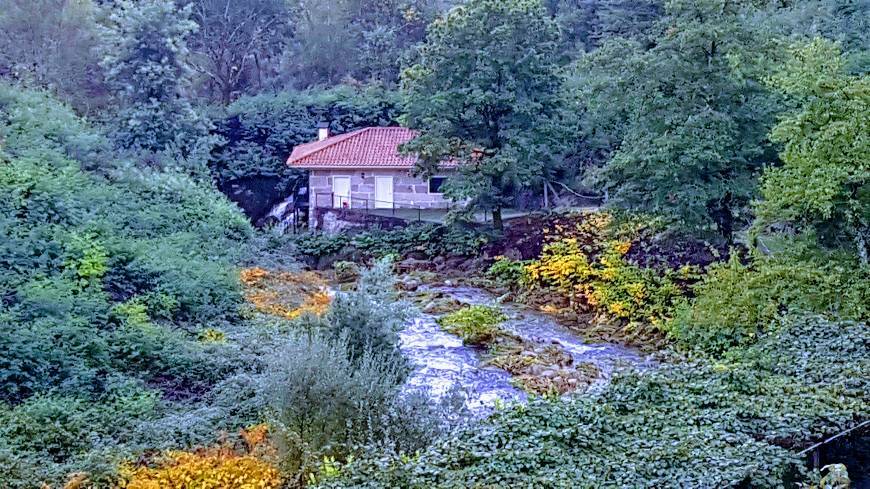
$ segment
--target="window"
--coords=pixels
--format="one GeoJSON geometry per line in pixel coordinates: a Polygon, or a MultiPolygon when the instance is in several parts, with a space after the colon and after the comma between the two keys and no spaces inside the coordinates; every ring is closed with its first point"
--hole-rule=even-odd
{"type": "Polygon", "coordinates": [[[429,178],[428,185],[428,190],[430,194],[437,194],[442,193],[442,187],[445,183],[447,179],[446,177],[441,177],[437,176],[429,178]]]}

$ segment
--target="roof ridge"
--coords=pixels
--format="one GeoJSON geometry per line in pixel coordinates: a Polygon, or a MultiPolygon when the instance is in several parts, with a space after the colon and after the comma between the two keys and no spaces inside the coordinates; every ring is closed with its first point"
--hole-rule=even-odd
{"type": "Polygon", "coordinates": [[[412,167],[416,157],[399,153],[398,147],[417,135],[415,130],[400,126],[368,126],[320,141],[315,141],[295,146],[287,160],[288,165],[299,168],[320,164],[330,167],[340,167],[336,162],[340,160],[347,166],[371,167],[382,166],[389,168],[400,167],[412,167]]]}
{"type": "MultiPolygon", "coordinates": [[[[323,140],[309,142],[297,146],[294,150],[298,148],[300,150],[295,159],[302,159],[328,148],[336,144],[353,138],[372,128],[370,127],[366,127],[346,133],[327,138],[323,140]],[[305,151],[304,147],[309,145],[313,146],[309,151],[305,151]]],[[[293,158],[292,153],[290,158],[293,158]]]]}

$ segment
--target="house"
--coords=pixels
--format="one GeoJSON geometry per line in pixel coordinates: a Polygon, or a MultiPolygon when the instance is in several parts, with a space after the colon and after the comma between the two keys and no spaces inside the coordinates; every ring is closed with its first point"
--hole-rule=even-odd
{"type": "Polygon", "coordinates": [[[310,225],[316,227],[317,209],[330,208],[352,209],[375,212],[387,210],[395,214],[397,209],[447,209],[449,202],[442,193],[442,187],[448,174],[425,178],[411,175],[416,162],[416,156],[399,154],[399,146],[416,137],[416,131],[400,127],[369,127],[339,135],[330,135],[327,123],[318,125],[318,140],[295,147],[286,164],[294,168],[308,170],[310,225]]]}

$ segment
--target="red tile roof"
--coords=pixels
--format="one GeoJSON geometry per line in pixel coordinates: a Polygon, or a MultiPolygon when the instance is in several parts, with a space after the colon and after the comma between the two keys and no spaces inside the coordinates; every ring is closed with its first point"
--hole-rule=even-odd
{"type": "Polygon", "coordinates": [[[369,127],[352,132],[327,138],[327,139],[299,145],[294,148],[287,162],[290,167],[305,169],[340,168],[392,168],[409,169],[413,167],[418,159],[414,155],[399,155],[398,147],[416,137],[418,132],[400,127],[369,127]]]}

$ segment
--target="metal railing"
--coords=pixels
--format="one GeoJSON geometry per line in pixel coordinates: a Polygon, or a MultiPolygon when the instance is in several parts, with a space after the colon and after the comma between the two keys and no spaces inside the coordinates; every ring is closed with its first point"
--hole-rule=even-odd
{"type": "Polygon", "coordinates": [[[435,206],[410,203],[398,203],[394,201],[387,201],[343,195],[332,193],[314,193],[314,209],[338,209],[349,212],[355,212],[370,215],[395,218],[407,221],[432,221],[439,222],[443,220],[444,215],[454,207],[448,204],[435,206]]]}

